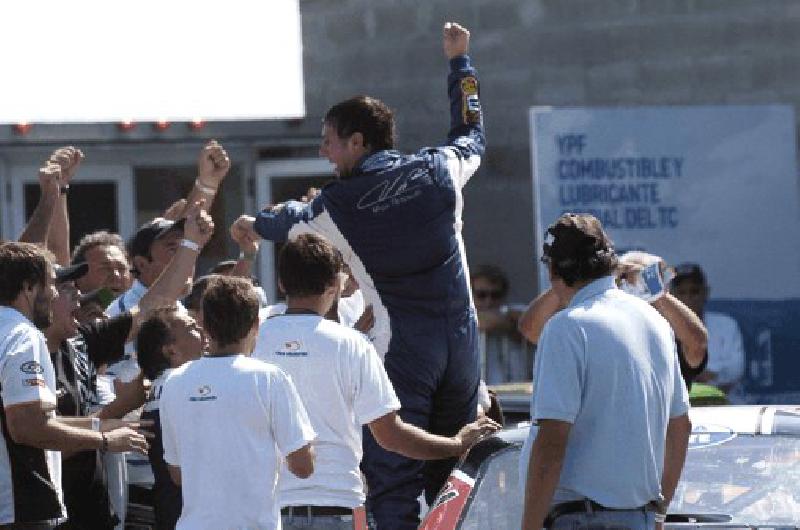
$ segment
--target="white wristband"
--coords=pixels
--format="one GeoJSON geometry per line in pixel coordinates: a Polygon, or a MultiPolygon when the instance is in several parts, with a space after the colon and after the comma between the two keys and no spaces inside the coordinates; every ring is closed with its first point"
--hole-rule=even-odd
{"type": "Polygon", "coordinates": [[[201,191],[206,194],[207,194],[211,195],[216,194],[217,190],[216,188],[209,187],[202,184],[199,179],[196,179],[195,184],[196,187],[201,191]]]}
{"type": "Polygon", "coordinates": [[[182,239],[180,242],[180,246],[188,248],[194,251],[199,253],[200,251],[200,246],[195,242],[188,239],[182,239]]]}
{"type": "Polygon", "coordinates": [[[91,420],[91,429],[94,431],[100,431],[101,427],[101,419],[96,417],[92,417],[91,420]]]}

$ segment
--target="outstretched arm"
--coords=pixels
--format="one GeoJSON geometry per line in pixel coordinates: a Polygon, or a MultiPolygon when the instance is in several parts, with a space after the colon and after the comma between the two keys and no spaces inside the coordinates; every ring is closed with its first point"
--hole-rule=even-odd
{"type": "Polygon", "coordinates": [[[565,307],[554,291],[552,289],[548,289],[535,298],[529,305],[525,312],[521,315],[518,321],[518,331],[529,341],[534,344],[538,344],[539,338],[544,327],[548,320],[557,312],[565,307]]]}
{"type": "Polygon", "coordinates": [[[56,203],[58,201],[61,172],[59,165],[48,161],[39,171],[38,175],[41,195],[38,203],[18,241],[38,244],[45,246],[47,241],[49,229],[52,221],[56,203]]]}
{"type": "Polygon", "coordinates": [[[132,340],[138,332],[139,326],[147,316],[148,311],[158,307],[173,305],[181,295],[193,276],[196,262],[200,252],[210,239],[213,234],[214,224],[211,217],[204,208],[204,201],[199,201],[192,204],[186,214],[186,223],[184,227],[184,237],[171,261],[141,300],[136,308],[132,309],[133,321],[128,339],[132,340]]]}
{"type": "Polygon", "coordinates": [[[459,188],[464,186],[480,164],[481,158],[485,150],[485,139],[482,124],[482,111],[479,96],[479,86],[476,71],[472,66],[468,54],[470,32],[465,28],[455,23],[447,22],[444,27],[444,52],[450,63],[450,73],[448,77],[448,91],[450,102],[451,124],[446,147],[440,150],[445,156],[448,169],[455,183],[459,188]]]}
{"type": "Polygon", "coordinates": [[[501,426],[486,416],[466,425],[454,437],[446,437],[433,434],[411,424],[404,422],[396,412],[391,412],[367,424],[378,444],[385,449],[413,459],[424,460],[440,459],[459,456],[465,452],[484,435],[494,433],[501,426]]]}
{"type": "Polygon", "coordinates": [[[303,222],[308,223],[323,210],[322,196],[321,195],[309,203],[290,201],[272,207],[268,207],[255,216],[242,215],[231,227],[231,236],[236,242],[248,239],[257,240],[261,238],[275,242],[285,242],[288,238],[290,230],[296,225],[303,222]]]}
{"type": "Polygon", "coordinates": [[[61,168],[60,193],[55,205],[55,211],[47,238],[47,247],[54,255],[58,264],[66,267],[70,262],[70,229],[67,202],[67,194],[70,183],[82,161],[84,156],[80,150],[72,146],[67,146],[55,150],[48,161],[58,164],[61,168]]]}

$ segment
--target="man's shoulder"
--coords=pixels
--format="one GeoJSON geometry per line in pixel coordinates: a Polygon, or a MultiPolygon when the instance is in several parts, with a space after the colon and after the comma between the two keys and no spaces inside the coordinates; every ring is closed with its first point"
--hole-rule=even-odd
{"type": "Polygon", "coordinates": [[[14,314],[6,312],[0,313],[0,341],[10,347],[16,347],[30,344],[36,346],[40,345],[45,340],[43,333],[32,324],[29,320],[19,313],[14,314]]]}
{"type": "Polygon", "coordinates": [[[359,345],[368,342],[365,336],[360,332],[352,328],[337,322],[325,319],[319,325],[319,332],[335,340],[339,340],[353,343],[355,345],[359,345]]]}
{"type": "Polygon", "coordinates": [[[244,372],[247,373],[260,374],[270,379],[285,377],[285,373],[277,366],[267,361],[249,356],[239,355],[233,364],[233,369],[240,373],[244,372]]]}

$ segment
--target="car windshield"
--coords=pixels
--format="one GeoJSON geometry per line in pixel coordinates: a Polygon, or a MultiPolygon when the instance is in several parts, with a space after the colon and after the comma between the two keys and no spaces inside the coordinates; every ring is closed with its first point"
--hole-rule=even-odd
{"type": "MultiPolygon", "coordinates": [[[[683,474],[670,507],[670,522],[697,522],[709,526],[729,526],[739,523],[749,526],[784,525],[795,526],[800,518],[800,439],[796,436],[768,435],[735,435],[730,431],[693,432],[683,474]]],[[[476,530],[516,528],[521,522],[523,495],[518,469],[521,450],[520,445],[513,445],[489,457],[483,465],[483,476],[477,483],[460,530],[476,530]]]]}
{"type": "Polygon", "coordinates": [[[690,446],[682,477],[670,507],[670,514],[700,514],[698,521],[702,521],[702,514],[731,516],[730,522],[763,525],[795,523],[800,520],[800,438],[793,436],[765,435],[735,435],[729,432],[716,432],[700,433],[694,431],[690,440],[690,446]]]}
{"type": "Polygon", "coordinates": [[[461,530],[478,530],[518,528],[522,520],[522,487],[519,481],[518,466],[521,446],[511,446],[491,456],[484,470],[484,476],[476,485],[476,489],[467,513],[460,527],[461,530]]]}

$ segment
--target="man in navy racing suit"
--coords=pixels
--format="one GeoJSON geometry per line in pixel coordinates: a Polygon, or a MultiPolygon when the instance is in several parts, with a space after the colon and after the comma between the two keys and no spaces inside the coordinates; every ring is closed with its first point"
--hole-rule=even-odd
{"type": "MultiPolygon", "coordinates": [[[[394,150],[394,124],[391,109],[373,97],[359,96],[333,106],[325,116],[320,154],[334,164],[338,179],[308,202],[290,201],[261,212],[255,217],[241,216],[231,228],[234,240],[261,237],[278,243],[310,231],[324,236],[341,251],[374,314],[375,324],[370,335],[401,401],[400,415],[404,420],[436,434],[451,436],[476,417],[479,370],[476,322],[461,231],[462,188],[477,169],[485,147],[477,77],[467,54],[470,32],[455,23],[444,26],[444,51],[450,63],[448,82],[452,126],[445,146],[406,155],[394,150]]],[[[368,505],[380,530],[416,528],[419,522],[417,497],[424,488],[430,504],[453,466],[453,461],[420,462],[383,450],[365,429],[363,468],[368,484],[368,505]]]]}

